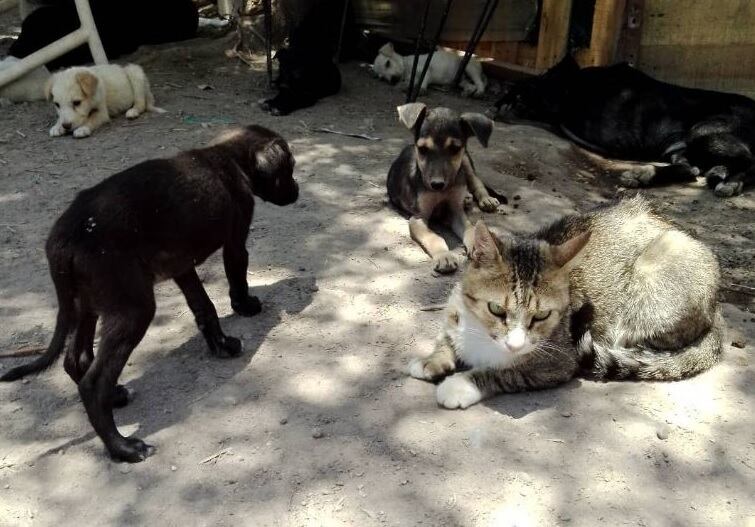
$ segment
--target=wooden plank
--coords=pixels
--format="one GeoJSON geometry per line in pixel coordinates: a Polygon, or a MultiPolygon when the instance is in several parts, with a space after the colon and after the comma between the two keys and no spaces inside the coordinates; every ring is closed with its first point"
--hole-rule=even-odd
{"type": "Polygon", "coordinates": [[[626,62],[634,66],[639,63],[639,56],[641,45],[643,27],[642,23],[645,4],[645,0],[627,0],[627,4],[625,9],[623,25],[619,37],[618,47],[615,58],[617,62],[626,62]]]}
{"type": "Polygon", "coordinates": [[[748,0],[696,0],[688,5],[677,0],[646,0],[642,41],[643,45],[710,45],[755,43],[755,33],[752,29],[755,24],[755,2],[748,0]]]}
{"type": "Polygon", "coordinates": [[[548,69],[560,61],[565,54],[567,49],[572,0],[543,0],[538,41],[538,46],[535,67],[541,71],[548,69]]]}
{"type": "Polygon", "coordinates": [[[588,64],[594,66],[608,65],[614,62],[626,5],[626,0],[597,0],[593,17],[592,34],[589,55],[588,64]]]}

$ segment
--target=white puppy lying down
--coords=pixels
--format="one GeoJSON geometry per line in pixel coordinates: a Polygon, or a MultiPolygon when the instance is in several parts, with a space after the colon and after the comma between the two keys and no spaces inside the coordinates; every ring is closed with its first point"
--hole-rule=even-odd
{"type": "Polygon", "coordinates": [[[50,135],[57,138],[71,131],[76,138],[87,137],[97,128],[109,121],[111,117],[125,113],[127,118],[132,119],[147,111],[164,112],[164,110],[155,107],[148,80],[142,68],[132,64],[124,66],[111,64],[86,67],[74,67],[55,73],[48,82],[46,88],[47,99],[54,102],[58,116],[58,121],[50,130],[50,135]]]}
{"type": "MultiPolygon", "coordinates": [[[[414,59],[413,55],[404,56],[397,54],[391,42],[381,47],[373,65],[373,70],[377,76],[393,84],[401,81],[407,88],[409,82],[414,59]]],[[[425,93],[429,84],[444,85],[451,85],[462,58],[456,54],[442,49],[436,49],[421,87],[420,92],[425,93]]],[[[471,58],[465,69],[465,76],[460,83],[463,95],[468,96],[480,96],[484,93],[486,86],[486,80],[482,72],[482,66],[478,60],[471,58]]],[[[419,57],[415,81],[418,79],[429,55],[424,54],[419,57]]]]}

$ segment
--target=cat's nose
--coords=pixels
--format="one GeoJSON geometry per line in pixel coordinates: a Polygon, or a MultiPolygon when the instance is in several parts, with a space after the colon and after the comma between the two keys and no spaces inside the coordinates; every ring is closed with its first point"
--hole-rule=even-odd
{"type": "Polygon", "coordinates": [[[506,340],[506,344],[510,351],[514,353],[521,351],[525,347],[526,341],[526,334],[523,329],[519,328],[514,328],[508,335],[506,340]]]}

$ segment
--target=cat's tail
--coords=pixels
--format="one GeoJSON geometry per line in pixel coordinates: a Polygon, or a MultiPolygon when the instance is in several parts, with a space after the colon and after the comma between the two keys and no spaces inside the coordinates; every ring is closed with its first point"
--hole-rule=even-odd
{"type": "Polygon", "coordinates": [[[579,346],[582,353],[582,363],[584,372],[587,376],[604,380],[652,380],[663,381],[678,380],[693,376],[707,370],[720,360],[724,335],[724,322],[721,313],[717,311],[712,326],[695,341],[683,349],[672,351],[667,351],[639,348],[624,348],[610,347],[592,342],[588,333],[580,342],[579,346]]]}

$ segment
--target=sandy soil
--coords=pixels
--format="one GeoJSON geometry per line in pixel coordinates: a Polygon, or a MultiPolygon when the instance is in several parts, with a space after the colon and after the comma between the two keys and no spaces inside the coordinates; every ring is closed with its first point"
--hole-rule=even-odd
{"type": "MultiPolygon", "coordinates": [[[[266,93],[265,74],[223,56],[228,42],[219,39],[142,52],[133,58],[148,70],[159,103],[170,113],[117,121],[84,140],[48,138],[54,110],[44,102],[0,109],[0,350],[46,344],[53,330],[56,305],[42,247],[50,226],[79,190],[139,161],[202,145],[230,123],[257,123],[274,128],[291,142],[302,190],[300,202],[284,209],[261,203],[249,238],[251,286],[264,302],[264,313],[250,320],[231,314],[221,260],[213,256],[199,271],[229,333],[243,338],[246,353],[234,360],[211,359],[177,288],[168,282],[157,286],[157,318],[121,376],[136,397],[115,416],[123,433],[135,433],[157,447],[157,454],[137,466],[112,463],[90,428],[74,386],[59,365],[30,380],[0,387],[0,525],[411,525],[520,526],[569,525],[720,526],[755,525],[754,381],[753,226],[754,194],[721,201],[700,184],[647,191],[670,217],[711,245],[720,257],[724,275],[722,297],[729,328],[724,363],[693,379],[677,383],[596,383],[576,380],[556,390],[496,398],[462,412],[437,409],[432,386],[404,376],[409,358],[429,352],[440,321],[439,313],[419,308],[442,303],[456,277],[434,277],[427,257],[410,241],[406,222],[386,206],[384,181],[390,162],[410,137],[397,121],[394,109],[404,94],[376,80],[356,64],[344,66],[345,87],[339,95],[289,117],[274,118],[260,112],[254,102],[266,93]],[[322,126],[381,137],[375,142],[314,132],[322,126]]],[[[530,230],[567,211],[583,210],[616,194],[615,180],[584,164],[565,141],[538,129],[497,123],[490,149],[471,146],[482,177],[510,197],[509,205],[485,219],[499,228],[530,230]]],[[[485,110],[490,101],[469,101],[434,91],[424,100],[465,110],[485,110]]],[[[0,373],[22,360],[1,359],[0,373]]]]}

